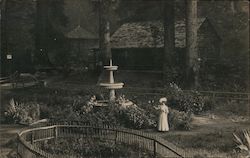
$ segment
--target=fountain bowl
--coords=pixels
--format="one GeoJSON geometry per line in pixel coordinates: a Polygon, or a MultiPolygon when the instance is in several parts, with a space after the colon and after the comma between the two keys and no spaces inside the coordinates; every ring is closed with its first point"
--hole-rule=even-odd
{"type": "Polygon", "coordinates": [[[124,84],[125,83],[100,83],[100,87],[101,86],[107,89],[119,89],[123,88],[124,84]]]}
{"type": "Polygon", "coordinates": [[[111,71],[114,71],[118,69],[118,66],[104,66],[104,69],[111,71]]]}
{"type": "Polygon", "coordinates": [[[110,101],[107,100],[98,100],[96,105],[94,106],[97,107],[103,107],[108,106],[108,102],[110,101]]]}

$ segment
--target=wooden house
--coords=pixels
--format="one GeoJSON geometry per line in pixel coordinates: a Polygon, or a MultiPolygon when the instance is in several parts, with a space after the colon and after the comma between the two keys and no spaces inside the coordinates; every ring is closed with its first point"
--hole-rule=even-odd
{"type": "Polygon", "coordinates": [[[71,54],[83,59],[84,62],[85,60],[86,66],[87,66],[91,69],[94,69],[95,67],[95,62],[96,62],[94,58],[95,58],[94,51],[98,48],[99,48],[99,36],[85,29],[79,25],[76,28],[66,34],[65,36],[68,40],[70,45],[70,52],[71,54]]]}
{"type": "MultiPolygon", "coordinates": [[[[121,69],[138,70],[162,70],[164,47],[164,34],[163,23],[160,21],[145,21],[143,22],[133,22],[124,24],[119,28],[114,33],[111,38],[112,54],[115,64],[119,65],[121,69]]],[[[214,58],[218,58],[220,53],[221,42],[221,38],[217,33],[213,26],[207,18],[198,18],[198,49],[199,57],[203,60],[214,58]]],[[[184,63],[186,43],[186,36],[185,21],[184,20],[180,21],[176,21],[175,26],[175,37],[176,57],[180,64],[184,63]]]]}

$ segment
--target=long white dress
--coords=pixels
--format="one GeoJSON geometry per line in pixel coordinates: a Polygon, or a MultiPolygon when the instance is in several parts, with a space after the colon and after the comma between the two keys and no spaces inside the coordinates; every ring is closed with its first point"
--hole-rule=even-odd
{"type": "Polygon", "coordinates": [[[158,131],[169,131],[168,116],[169,111],[168,107],[164,104],[162,104],[161,106],[160,104],[159,111],[160,109],[160,114],[158,122],[158,131]]]}

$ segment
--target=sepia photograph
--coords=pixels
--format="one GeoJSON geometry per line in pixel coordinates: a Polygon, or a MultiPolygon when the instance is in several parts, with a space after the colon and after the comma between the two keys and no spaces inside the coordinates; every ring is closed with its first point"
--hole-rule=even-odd
{"type": "Polygon", "coordinates": [[[250,1],[246,0],[0,0],[0,158],[250,158],[250,49],[249,45],[250,1]]]}

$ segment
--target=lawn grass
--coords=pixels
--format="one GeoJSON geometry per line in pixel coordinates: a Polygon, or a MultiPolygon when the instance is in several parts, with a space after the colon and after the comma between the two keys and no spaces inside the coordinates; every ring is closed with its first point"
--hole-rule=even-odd
{"type": "Polygon", "coordinates": [[[220,130],[222,131],[216,132],[209,132],[209,131],[206,133],[195,133],[192,135],[184,135],[180,134],[176,135],[169,135],[164,138],[170,141],[183,148],[196,148],[209,150],[213,150],[217,149],[220,151],[224,152],[228,152],[232,150],[235,146],[233,139],[232,133],[231,132],[227,132],[220,130]]]}
{"type": "Polygon", "coordinates": [[[250,122],[234,123],[233,122],[226,124],[224,124],[218,121],[218,123],[217,124],[207,125],[200,126],[190,130],[191,131],[172,131],[163,136],[162,137],[167,140],[180,147],[186,150],[189,155],[198,155],[202,157],[220,157],[225,158],[223,157],[232,158],[236,158],[237,156],[244,155],[244,153],[240,153],[236,148],[236,144],[233,137],[233,133],[239,133],[241,130],[246,129],[250,129],[250,122]]]}

